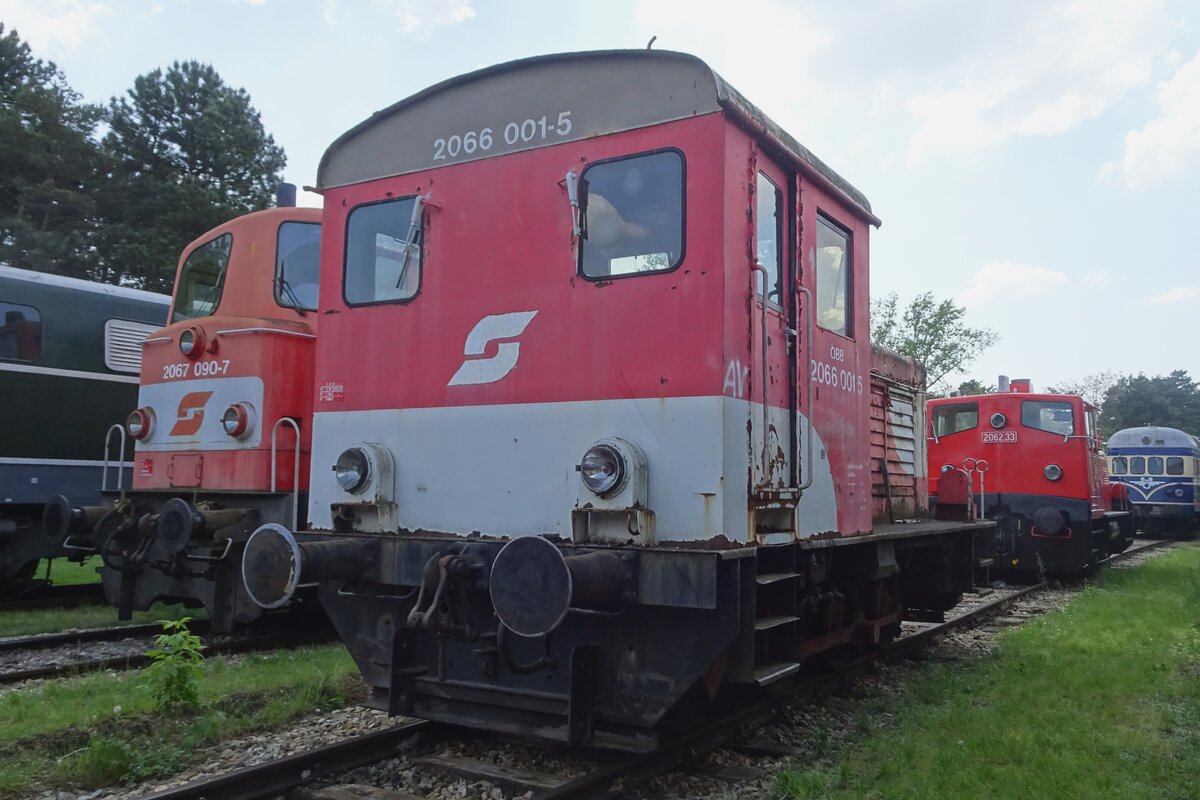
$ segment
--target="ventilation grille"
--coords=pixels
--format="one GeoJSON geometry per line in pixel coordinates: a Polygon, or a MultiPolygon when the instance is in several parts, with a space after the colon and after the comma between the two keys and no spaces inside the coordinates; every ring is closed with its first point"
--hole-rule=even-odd
{"type": "Polygon", "coordinates": [[[142,357],[142,342],[150,333],[162,326],[115,319],[109,319],[105,326],[105,364],[111,371],[140,374],[142,357]]]}

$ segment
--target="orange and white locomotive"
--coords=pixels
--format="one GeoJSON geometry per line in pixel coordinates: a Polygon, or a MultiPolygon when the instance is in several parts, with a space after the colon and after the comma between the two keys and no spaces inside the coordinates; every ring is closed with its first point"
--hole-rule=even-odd
{"type": "Polygon", "coordinates": [[[254,529],[268,520],[303,526],[309,467],[320,233],[320,210],[285,207],[251,213],[214,228],[189,245],[180,258],[168,325],[144,340],[139,402],[124,426],[134,445],[133,485],[110,493],[111,503],[77,509],[59,497],[46,508],[45,529],[100,551],[105,595],[123,619],[161,599],[206,607],[213,630],[222,631],[260,616],[262,609],[247,597],[240,576],[241,548],[254,529]]]}
{"type": "Polygon", "coordinates": [[[895,634],[907,609],[944,610],[972,585],[976,524],[936,523],[872,526],[871,351],[868,336],[868,231],[878,223],[865,198],[694,57],[670,52],[617,51],[534,57],[448,80],[372,116],[329,147],[317,177],[325,203],[309,529],[328,535],[300,542],[285,525],[265,525],[252,536],[242,563],[249,591],[266,607],[285,602],[300,581],[320,581],[322,601],[374,692],[373,703],[390,711],[565,741],[628,748],[650,747],[680,709],[787,682],[809,657],[842,645],[872,645],[895,634]]]}

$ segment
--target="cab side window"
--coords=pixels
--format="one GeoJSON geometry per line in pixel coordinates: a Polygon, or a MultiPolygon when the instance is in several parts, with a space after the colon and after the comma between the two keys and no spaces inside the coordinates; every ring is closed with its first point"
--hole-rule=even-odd
{"type": "Polygon", "coordinates": [[[978,405],[974,403],[963,403],[937,406],[933,412],[932,425],[934,436],[938,438],[977,427],[978,423],[978,405]]]}
{"type": "Polygon", "coordinates": [[[21,361],[34,361],[40,357],[42,350],[42,320],[39,310],[31,306],[0,301],[0,360],[21,361]]]}
{"type": "Polygon", "coordinates": [[[817,248],[815,253],[817,322],[822,328],[847,337],[853,336],[850,323],[851,296],[852,292],[850,234],[822,215],[817,216],[817,248]]]}
{"type": "Polygon", "coordinates": [[[199,246],[188,255],[181,270],[172,321],[208,316],[214,313],[220,301],[232,245],[232,235],[227,233],[199,246]]]}
{"type": "Polygon", "coordinates": [[[582,229],[579,247],[580,271],[584,277],[598,280],[622,276],[669,271],[682,263],[684,247],[684,164],[681,152],[670,150],[590,164],[583,172],[580,181],[582,229]]]}

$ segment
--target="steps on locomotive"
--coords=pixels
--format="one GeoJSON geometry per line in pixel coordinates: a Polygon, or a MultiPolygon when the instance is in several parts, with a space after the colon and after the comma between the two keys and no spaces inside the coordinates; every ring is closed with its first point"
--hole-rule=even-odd
{"type": "Polygon", "coordinates": [[[755,604],[755,661],[754,680],[761,688],[798,673],[801,667],[800,636],[799,593],[801,573],[797,571],[797,548],[790,543],[779,545],[761,545],[756,549],[755,604]]]}

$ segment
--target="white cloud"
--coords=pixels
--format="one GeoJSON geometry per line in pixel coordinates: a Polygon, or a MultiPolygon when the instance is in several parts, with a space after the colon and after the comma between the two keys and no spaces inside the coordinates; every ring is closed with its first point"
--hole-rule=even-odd
{"type": "Polygon", "coordinates": [[[475,13],[470,0],[382,0],[383,5],[392,10],[399,22],[401,31],[407,34],[428,34],[435,28],[446,25],[456,25],[473,18],[475,13]]]}
{"type": "Polygon", "coordinates": [[[1190,300],[1200,297],[1200,289],[1190,287],[1177,287],[1144,299],[1144,303],[1157,305],[1162,304],[1168,304],[1190,300]]]}
{"type": "Polygon", "coordinates": [[[1124,142],[1124,156],[1121,167],[1126,182],[1132,189],[1141,189],[1179,178],[1200,166],[1200,51],[1196,56],[1179,68],[1172,77],[1158,87],[1157,98],[1160,109],[1160,116],[1128,134],[1124,142]]]}
{"type": "Polygon", "coordinates": [[[1112,276],[1108,270],[1099,270],[1087,273],[1083,277],[1084,283],[1094,286],[1101,287],[1105,287],[1111,284],[1112,276]]]}
{"type": "Polygon", "coordinates": [[[54,51],[73,50],[96,29],[100,18],[113,12],[110,8],[102,3],[85,0],[42,0],[37,4],[16,0],[0,0],[0,16],[7,30],[16,30],[23,41],[28,42],[37,57],[53,56],[54,51]]]}
{"type": "Polygon", "coordinates": [[[1154,66],[1171,57],[1165,32],[1175,28],[1160,0],[1066,0],[1054,6],[1038,5],[1039,13],[1026,15],[1027,23],[1007,31],[980,52],[965,54],[958,63],[942,65],[954,69],[950,87],[914,94],[905,103],[919,125],[909,145],[909,160],[916,163],[940,155],[968,153],[1018,137],[1052,136],[1072,129],[1102,113],[1126,93],[1151,81],[1154,66]]]}
{"type": "Polygon", "coordinates": [[[1066,283],[1066,274],[1040,266],[997,261],[986,264],[972,277],[971,282],[956,298],[957,302],[966,307],[976,307],[1024,296],[1033,296],[1066,283]]]}
{"type": "Polygon", "coordinates": [[[251,5],[258,6],[262,6],[266,4],[268,0],[235,0],[235,2],[251,5]]]}

